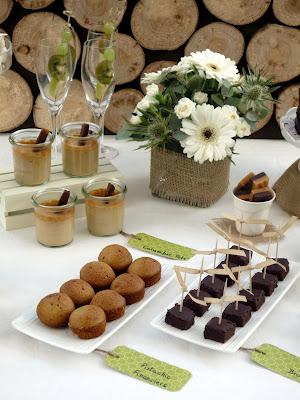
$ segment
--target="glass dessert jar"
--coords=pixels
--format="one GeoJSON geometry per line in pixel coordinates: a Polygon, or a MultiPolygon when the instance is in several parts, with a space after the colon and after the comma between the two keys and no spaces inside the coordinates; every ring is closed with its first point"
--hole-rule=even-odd
{"type": "Polygon", "coordinates": [[[83,186],[82,190],[85,197],[85,203],[88,229],[90,233],[96,236],[105,236],[114,235],[118,233],[122,230],[124,217],[125,187],[124,183],[117,179],[100,178],[96,178],[89,181],[83,186]],[[109,186],[113,185],[114,189],[108,193],[109,186]]]}
{"type": "Polygon", "coordinates": [[[33,186],[42,184],[48,181],[50,176],[51,160],[51,148],[54,137],[49,133],[45,142],[36,144],[36,141],[40,133],[41,129],[30,128],[28,129],[22,129],[17,131],[10,135],[9,140],[12,145],[13,153],[14,171],[15,179],[20,185],[33,186]]]}
{"type": "Polygon", "coordinates": [[[88,122],[88,132],[87,136],[80,136],[81,129],[84,123],[79,122],[77,123],[66,123],[61,129],[60,134],[62,138],[62,147],[63,169],[66,174],[73,177],[80,177],[89,176],[97,173],[98,168],[99,148],[100,128],[96,125],[88,122]]]}
{"type": "Polygon", "coordinates": [[[74,230],[75,209],[75,205],[77,198],[77,196],[71,192],[67,204],[62,205],[58,205],[59,200],[66,189],[56,188],[51,188],[35,193],[32,197],[32,201],[34,206],[34,210],[37,241],[46,246],[53,247],[63,246],[69,243],[73,240],[74,230]]]}

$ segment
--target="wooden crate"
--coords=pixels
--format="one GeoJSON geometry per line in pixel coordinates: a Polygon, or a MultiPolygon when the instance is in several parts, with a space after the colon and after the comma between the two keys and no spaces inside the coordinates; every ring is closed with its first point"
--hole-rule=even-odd
{"type": "Polygon", "coordinates": [[[28,227],[34,225],[33,205],[31,199],[33,193],[47,188],[62,187],[68,188],[78,196],[78,201],[75,210],[75,217],[80,218],[85,216],[84,199],[81,189],[84,183],[90,179],[98,177],[105,178],[122,178],[121,174],[110,161],[103,156],[99,157],[99,170],[98,174],[91,177],[77,178],[73,178],[69,177],[63,173],[62,164],[54,164],[51,168],[51,177],[49,182],[43,185],[37,186],[21,186],[15,181],[13,171],[8,171],[0,173],[0,217],[1,223],[5,230],[10,230],[28,227]]]}

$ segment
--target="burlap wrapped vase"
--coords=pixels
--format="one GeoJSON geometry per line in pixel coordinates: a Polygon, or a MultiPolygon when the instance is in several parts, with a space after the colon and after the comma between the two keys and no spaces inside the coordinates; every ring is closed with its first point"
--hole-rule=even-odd
{"type": "Polygon", "coordinates": [[[287,212],[300,218],[300,174],[299,167],[300,159],[292,164],[282,175],[275,184],[273,188],[276,193],[276,200],[280,207],[287,212]]]}
{"type": "Polygon", "coordinates": [[[193,159],[189,159],[186,155],[164,149],[156,148],[151,149],[151,163],[150,188],[153,194],[165,199],[203,208],[210,206],[223,196],[227,190],[229,182],[230,165],[231,163],[229,157],[222,161],[212,162],[207,161],[202,164],[197,163],[193,159]]]}

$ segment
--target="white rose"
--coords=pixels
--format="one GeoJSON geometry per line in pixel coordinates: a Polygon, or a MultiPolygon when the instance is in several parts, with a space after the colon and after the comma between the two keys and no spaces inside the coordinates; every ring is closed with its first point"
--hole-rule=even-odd
{"type": "Polygon", "coordinates": [[[196,105],[195,103],[188,98],[185,97],[185,98],[180,99],[174,109],[176,115],[179,119],[188,118],[195,109],[196,105]]]}
{"type": "Polygon", "coordinates": [[[131,124],[135,125],[139,125],[141,123],[141,119],[139,115],[132,115],[130,121],[131,124]]]}
{"type": "Polygon", "coordinates": [[[197,93],[196,91],[193,97],[193,100],[198,104],[200,105],[204,103],[207,103],[208,99],[208,95],[206,93],[199,91],[197,93]]]}
{"type": "Polygon", "coordinates": [[[159,86],[154,83],[151,84],[146,87],[146,92],[148,96],[154,96],[158,94],[159,92],[159,86]]]}
{"type": "Polygon", "coordinates": [[[150,106],[152,104],[150,100],[146,95],[137,105],[136,108],[137,110],[146,111],[150,106]]]}
{"type": "Polygon", "coordinates": [[[251,135],[251,131],[250,126],[244,118],[240,117],[238,123],[236,124],[236,128],[237,136],[241,138],[245,136],[247,136],[251,135]]]}
{"type": "Polygon", "coordinates": [[[228,105],[224,105],[222,108],[222,111],[224,111],[225,115],[232,120],[233,123],[238,123],[240,118],[237,112],[237,111],[236,107],[228,105]]]}

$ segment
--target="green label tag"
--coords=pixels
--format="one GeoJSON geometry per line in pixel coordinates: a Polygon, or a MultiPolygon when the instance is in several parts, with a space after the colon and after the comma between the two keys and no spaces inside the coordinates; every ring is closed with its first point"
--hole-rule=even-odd
{"type": "Polygon", "coordinates": [[[300,358],[270,344],[264,344],[256,348],[261,352],[252,351],[251,355],[251,359],[257,363],[270,370],[286,377],[300,383],[300,358]]]}
{"type": "Polygon", "coordinates": [[[109,367],[142,381],[167,390],[172,391],[178,391],[184,386],[191,377],[191,373],[188,371],[169,364],[148,356],[142,353],[136,351],[125,346],[119,346],[113,350],[113,353],[118,355],[120,357],[115,357],[108,355],[105,359],[109,367]]]}
{"type": "Polygon", "coordinates": [[[195,253],[193,249],[176,244],[154,237],[144,233],[137,233],[129,239],[128,244],[133,247],[154,254],[163,256],[171,259],[182,260],[188,260],[193,257],[195,253]]]}

